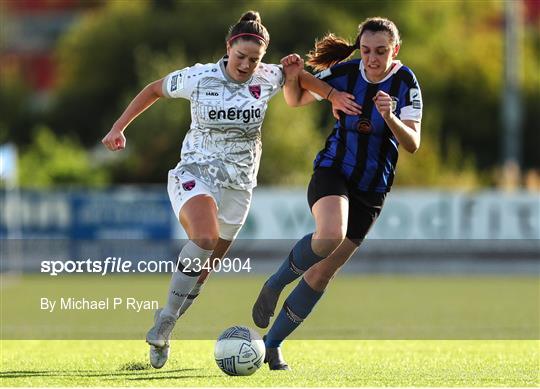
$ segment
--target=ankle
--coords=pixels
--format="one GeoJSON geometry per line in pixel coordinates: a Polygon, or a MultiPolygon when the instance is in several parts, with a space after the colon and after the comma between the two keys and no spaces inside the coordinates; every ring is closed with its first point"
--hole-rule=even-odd
{"type": "Polygon", "coordinates": [[[174,312],[170,307],[166,306],[167,307],[164,307],[160,314],[160,317],[164,318],[166,317],[170,317],[175,319],[176,321],[177,316],[177,312],[174,312]]]}

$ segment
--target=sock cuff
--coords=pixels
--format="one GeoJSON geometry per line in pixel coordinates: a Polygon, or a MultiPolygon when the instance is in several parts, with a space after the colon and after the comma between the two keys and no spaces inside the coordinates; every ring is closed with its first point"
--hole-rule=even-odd
{"type": "Polygon", "coordinates": [[[297,287],[299,295],[303,296],[304,298],[313,299],[317,299],[317,300],[323,295],[324,291],[320,292],[315,290],[307,283],[303,277],[302,277],[297,287]]]}
{"type": "Polygon", "coordinates": [[[201,275],[201,271],[194,271],[194,266],[198,263],[193,260],[198,257],[199,261],[198,264],[202,267],[211,256],[214,250],[207,250],[200,247],[192,241],[190,239],[182,248],[179,254],[177,264],[177,271],[181,272],[190,277],[197,277],[201,275]]]}
{"type": "Polygon", "coordinates": [[[292,250],[292,260],[297,267],[303,271],[305,271],[314,264],[318,262],[325,258],[316,254],[313,250],[311,246],[313,232],[304,236],[292,250]]]}
{"type": "Polygon", "coordinates": [[[184,246],[181,251],[180,255],[181,255],[185,258],[198,258],[202,260],[200,261],[204,261],[210,257],[214,250],[207,250],[200,247],[190,239],[184,246]]]}
{"type": "Polygon", "coordinates": [[[303,320],[308,316],[323,294],[324,292],[317,291],[311,288],[302,277],[300,281],[285,301],[284,306],[285,311],[288,311],[287,315],[291,321],[296,322],[296,317],[303,320]],[[291,311],[294,315],[290,315],[291,311]]]}

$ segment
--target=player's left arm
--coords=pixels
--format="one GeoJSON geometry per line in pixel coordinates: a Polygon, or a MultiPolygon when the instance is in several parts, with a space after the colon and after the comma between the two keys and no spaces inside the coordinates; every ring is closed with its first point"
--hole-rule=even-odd
{"type": "Polygon", "coordinates": [[[420,117],[418,120],[406,119],[401,120],[400,118],[393,113],[395,104],[391,96],[382,91],[378,91],[373,100],[377,109],[396,138],[401,146],[407,151],[414,154],[419,148],[421,139],[421,126],[420,117]]]}
{"type": "Polygon", "coordinates": [[[329,84],[321,80],[307,72],[303,70],[299,75],[299,82],[302,89],[306,95],[315,98],[309,91],[323,97],[331,102],[333,114],[339,120],[339,115],[338,111],[341,111],[349,115],[361,115],[361,106],[355,102],[355,96],[349,93],[337,90],[329,84]]]}
{"type": "Polygon", "coordinates": [[[288,105],[295,107],[309,104],[317,99],[310,91],[330,101],[333,106],[333,111],[340,110],[351,115],[361,114],[361,108],[354,100],[354,96],[348,93],[339,91],[327,83],[318,79],[304,70],[304,61],[298,54],[292,54],[285,57],[281,61],[285,75],[284,96],[288,105]]]}

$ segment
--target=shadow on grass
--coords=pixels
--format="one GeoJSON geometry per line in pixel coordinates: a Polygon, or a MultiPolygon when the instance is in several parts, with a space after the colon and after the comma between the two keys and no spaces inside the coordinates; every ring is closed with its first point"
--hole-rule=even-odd
{"type": "Polygon", "coordinates": [[[161,370],[154,370],[156,369],[141,371],[142,370],[130,371],[125,370],[121,371],[82,370],[22,370],[6,371],[0,372],[0,378],[17,378],[40,377],[54,377],[58,378],[65,377],[73,377],[86,378],[101,377],[105,380],[115,380],[119,379],[130,380],[149,380],[172,379],[195,378],[204,378],[214,376],[209,374],[205,375],[193,376],[181,375],[185,373],[204,369],[185,368],[187,369],[161,370]]]}
{"type": "Polygon", "coordinates": [[[152,366],[148,363],[144,363],[135,361],[133,362],[129,362],[121,366],[120,366],[118,370],[123,371],[132,371],[151,370],[152,366]]]}
{"type": "MultiPolygon", "coordinates": [[[[188,379],[193,378],[197,379],[202,378],[206,378],[217,377],[222,376],[218,374],[214,375],[207,374],[205,375],[169,375],[163,376],[141,377],[129,377],[125,378],[125,380],[130,381],[145,381],[160,380],[183,379],[188,379]]],[[[111,378],[109,379],[104,379],[104,381],[108,381],[115,380],[111,378]]]]}

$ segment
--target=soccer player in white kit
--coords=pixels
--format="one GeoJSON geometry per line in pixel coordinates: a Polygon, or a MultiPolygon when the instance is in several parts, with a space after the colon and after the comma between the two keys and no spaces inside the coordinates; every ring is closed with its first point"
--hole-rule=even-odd
{"type": "MultiPolygon", "coordinates": [[[[126,142],[123,132],[130,122],[161,97],[190,99],[192,122],[183,142],[180,163],[168,173],[168,193],[174,212],[190,239],[180,251],[177,267],[172,276],[166,307],[155,312],[153,327],[147,333],[146,340],[150,345],[150,361],[153,367],[160,368],[167,362],[170,349],[170,335],[178,317],[182,315],[198,295],[208,273],[184,268],[184,259],[198,258],[203,262],[210,258],[223,258],[246,219],[261,157],[261,128],[269,100],[278,92],[286,81],[282,66],[261,63],[270,39],[257,12],[248,11],[230,28],[226,42],[227,55],[216,63],[201,64],[175,71],[145,87],[131,102],[101,142],[110,150],[116,151],[125,148],[126,142]]],[[[331,100],[333,108],[353,113],[352,95],[336,91],[325,83],[312,77],[306,87],[331,100]]]]}

